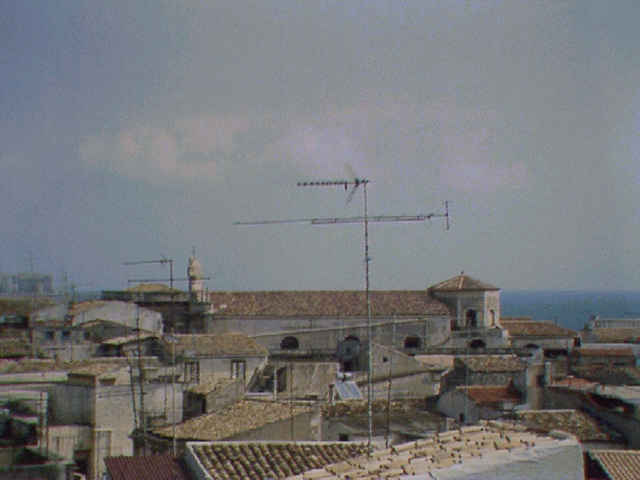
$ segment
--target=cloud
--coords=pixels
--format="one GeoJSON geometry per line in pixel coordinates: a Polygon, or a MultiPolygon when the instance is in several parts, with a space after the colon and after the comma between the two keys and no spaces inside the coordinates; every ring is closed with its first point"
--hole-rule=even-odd
{"type": "Polygon", "coordinates": [[[347,106],[329,106],[309,114],[282,112],[267,114],[205,115],[182,118],[165,127],[130,126],[113,135],[95,134],[87,136],[79,147],[81,158],[88,167],[112,169],[124,175],[154,184],[180,179],[214,181],[233,171],[242,170],[244,175],[256,174],[250,168],[256,164],[295,168],[314,178],[340,178],[351,175],[391,180],[399,175],[414,176],[428,169],[431,173],[440,161],[439,178],[429,177],[455,190],[489,192],[501,188],[522,186],[527,177],[524,163],[504,164],[498,161],[495,149],[495,121],[490,113],[448,106],[436,107],[396,98],[347,106]]]}
{"type": "Polygon", "coordinates": [[[223,161],[231,155],[238,147],[236,137],[250,128],[250,123],[246,118],[239,116],[224,118],[208,116],[184,118],[169,128],[152,128],[142,125],[130,127],[113,135],[104,134],[87,136],[79,146],[79,154],[87,167],[101,167],[116,171],[127,176],[151,183],[161,183],[176,179],[215,179],[223,161]]]}

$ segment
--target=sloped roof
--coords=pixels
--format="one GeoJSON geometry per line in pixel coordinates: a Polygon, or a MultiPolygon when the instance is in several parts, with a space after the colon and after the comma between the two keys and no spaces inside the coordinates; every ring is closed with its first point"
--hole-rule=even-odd
{"type": "MultiPolygon", "coordinates": [[[[208,293],[217,317],[265,317],[270,318],[287,317],[366,317],[366,293],[362,291],[246,291],[228,292],[221,291],[208,293]]],[[[371,291],[371,313],[375,316],[391,316],[450,315],[449,311],[445,304],[429,295],[426,290],[408,291],[371,291]]]]}
{"type": "Polygon", "coordinates": [[[430,290],[438,292],[465,291],[484,291],[499,290],[499,288],[471,277],[462,273],[461,274],[430,287],[430,290]]]}
{"type": "Polygon", "coordinates": [[[519,337],[528,338],[532,337],[541,338],[574,338],[578,336],[577,332],[561,326],[557,325],[553,322],[549,321],[525,319],[512,319],[504,317],[500,319],[500,325],[509,332],[510,336],[515,338],[519,337]]]}
{"type": "Polygon", "coordinates": [[[471,372],[482,373],[513,372],[524,371],[526,368],[524,361],[515,355],[469,355],[467,356],[460,356],[455,358],[455,363],[462,366],[466,366],[471,372]]]}
{"type": "Polygon", "coordinates": [[[530,428],[544,433],[548,433],[554,430],[560,430],[571,434],[577,437],[581,442],[610,441],[614,438],[619,438],[618,434],[604,427],[591,417],[579,410],[566,409],[564,410],[541,410],[519,411],[515,412],[516,417],[524,423],[530,428]]]}
{"type": "Polygon", "coordinates": [[[523,399],[522,393],[520,392],[511,385],[501,385],[499,386],[480,386],[458,387],[458,390],[466,394],[470,398],[480,405],[494,405],[503,402],[521,403],[523,399]]]}
{"type": "Polygon", "coordinates": [[[589,453],[590,457],[598,462],[611,480],[633,480],[638,479],[638,472],[640,472],[640,451],[636,450],[591,450],[589,453]]]}
{"type": "MultiPolygon", "coordinates": [[[[176,340],[175,348],[177,354],[192,353],[199,356],[223,356],[227,355],[248,356],[261,356],[268,355],[268,351],[252,338],[240,333],[228,333],[223,335],[211,334],[177,334],[170,337],[176,340]]],[[[169,349],[171,348],[170,339],[165,337],[165,344],[169,349]]]]}
{"type": "Polygon", "coordinates": [[[127,457],[122,456],[116,457],[107,457],[103,460],[112,480],[191,480],[192,476],[188,473],[188,469],[170,455],[147,455],[127,457]]]}
{"type": "Polygon", "coordinates": [[[597,343],[640,343],[640,328],[615,328],[595,328],[590,332],[597,343]]]}
{"type": "Polygon", "coordinates": [[[574,349],[574,354],[582,356],[594,356],[598,357],[602,356],[609,357],[633,357],[635,356],[632,349],[628,347],[602,347],[591,346],[587,347],[582,347],[574,349]]]}
{"type": "MultiPolygon", "coordinates": [[[[292,406],[288,403],[242,400],[214,413],[203,415],[186,421],[175,426],[176,438],[181,440],[196,441],[212,441],[228,439],[241,433],[246,432],[280,421],[290,418],[292,411],[292,406]]],[[[294,416],[309,412],[314,408],[308,404],[293,403],[293,412],[294,416]]],[[[154,434],[162,437],[171,438],[173,434],[173,426],[159,428],[153,431],[154,434]]]]}
{"type": "Polygon", "coordinates": [[[228,379],[218,379],[205,382],[202,382],[196,385],[188,387],[185,391],[193,394],[202,395],[207,395],[216,391],[224,388],[234,383],[244,383],[240,380],[228,379]]]}
{"type": "Polygon", "coordinates": [[[583,378],[589,380],[607,385],[626,386],[636,386],[640,385],[640,371],[637,367],[629,366],[620,366],[614,365],[604,369],[599,365],[592,365],[588,366],[572,366],[571,371],[583,378]]]}
{"type": "Polygon", "coordinates": [[[287,478],[291,480],[332,480],[345,479],[378,480],[382,478],[429,478],[431,473],[457,465],[463,466],[467,464],[478,473],[475,478],[480,478],[480,473],[500,469],[494,465],[499,458],[502,463],[535,459],[539,462],[544,462],[545,453],[557,453],[557,448],[565,448],[581,458],[577,441],[571,439],[559,440],[533,433],[522,427],[483,422],[480,426],[463,428],[438,434],[430,438],[394,446],[386,450],[375,451],[369,456],[363,455],[287,478]]]}
{"type": "Polygon", "coordinates": [[[365,445],[345,442],[283,443],[241,443],[226,442],[222,443],[192,443],[189,447],[211,477],[217,479],[250,479],[254,480],[281,479],[308,471],[321,468],[329,464],[343,461],[364,454],[367,450],[365,445]]]}

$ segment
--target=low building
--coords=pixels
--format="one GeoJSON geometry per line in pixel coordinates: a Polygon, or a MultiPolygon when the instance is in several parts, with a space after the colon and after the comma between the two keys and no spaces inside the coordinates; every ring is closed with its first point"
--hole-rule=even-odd
{"type": "Polygon", "coordinates": [[[319,439],[320,431],[320,415],[318,409],[309,403],[242,400],[215,412],[190,419],[176,425],[154,429],[144,438],[140,437],[136,438],[136,453],[144,441],[147,445],[148,453],[165,453],[171,451],[175,440],[178,452],[184,452],[187,442],[200,441],[249,441],[253,440],[272,441],[315,441],[319,439]]]}
{"type": "Polygon", "coordinates": [[[174,362],[180,366],[182,371],[182,380],[185,385],[193,385],[214,380],[231,379],[241,379],[245,385],[249,384],[255,373],[263,369],[266,364],[269,352],[257,342],[245,335],[236,333],[229,333],[219,335],[207,334],[178,334],[164,337],[162,343],[163,349],[162,356],[165,362],[170,364],[174,362]]]}
{"type": "Polygon", "coordinates": [[[512,416],[516,408],[523,403],[523,394],[511,385],[503,385],[491,386],[479,386],[459,387],[444,394],[438,399],[437,406],[439,412],[453,419],[461,424],[476,424],[480,420],[493,420],[508,416],[512,416]]]}
{"type": "Polygon", "coordinates": [[[507,331],[510,344],[515,348],[530,348],[534,349],[541,348],[546,352],[555,354],[560,353],[566,354],[574,348],[580,346],[581,339],[578,333],[567,328],[558,325],[552,321],[533,320],[527,317],[519,318],[507,318],[503,317],[500,321],[503,328],[507,331]]]}
{"type": "Polygon", "coordinates": [[[505,385],[512,384],[519,388],[523,387],[525,383],[526,362],[515,355],[479,355],[467,355],[455,357],[453,367],[443,375],[441,392],[446,392],[460,386],[487,385],[505,385]]]}

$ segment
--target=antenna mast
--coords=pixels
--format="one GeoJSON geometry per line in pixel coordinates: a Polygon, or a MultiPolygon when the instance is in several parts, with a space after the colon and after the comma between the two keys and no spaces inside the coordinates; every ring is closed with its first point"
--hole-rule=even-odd
{"type": "Polygon", "coordinates": [[[370,277],[369,270],[370,259],[369,252],[369,235],[368,228],[369,222],[423,221],[441,217],[446,219],[446,229],[449,230],[449,217],[448,202],[445,202],[445,214],[432,213],[408,216],[401,215],[389,216],[377,216],[369,217],[368,212],[367,186],[371,181],[357,177],[352,180],[338,180],[298,182],[297,187],[323,187],[327,186],[336,187],[342,187],[347,191],[352,187],[347,203],[351,201],[357,188],[362,186],[364,216],[341,218],[320,218],[289,220],[261,221],[257,222],[237,222],[233,225],[260,225],[294,223],[309,223],[313,225],[331,225],[353,223],[364,223],[365,273],[367,344],[367,405],[368,427],[368,454],[371,455],[372,451],[373,415],[372,409],[373,399],[373,365],[371,341],[372,336],[371,317],[370,277]]]}

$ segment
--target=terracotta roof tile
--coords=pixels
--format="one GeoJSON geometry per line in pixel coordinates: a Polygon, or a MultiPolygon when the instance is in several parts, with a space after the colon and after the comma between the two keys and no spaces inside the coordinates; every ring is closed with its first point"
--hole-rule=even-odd
{"type": "Polygon", "coordinates": [[[386,450],[373,451],[370,456],[364,455],[352,458],[294,476],[289,477],[289,480],[314,480],[347,479],[376,480],[383,478],[408,478],[412,476],[428,478],[433,471],[469,461],[481,460],[485,458],[487,462],[492,463],[496,455],[533,449],[541,445],[558,444],[559,440],[527,431],[525,427],[521,427],[493,422],[483,422],[480,426],[466,427],[456,430],[437,434],[431,438],[394,446],[386,450]]]}
{"type": "MultiPolygon", "coordinates": [[[[289,403],[243,400],[229,406],[217,412],[200,416],[186,421],[175,426],[176,438],[181,440],[198,441],[212,441],[228,439],[238,434],[256,429],[266,425],[290,418],[291,414],[291,407],[289,403]]],[[[312,411],[313,407],[308,404],[293,403],[293,415],[295,416],[312,411]]],[[[162,427],[153,431],[154,434],[162,437],[171,438],[173,433],[173,427],[162,427]]]]}
{"type": "Polygon", "coordinates": [[[237,382],[242,382],[241,380],[225,379],[218,379],[210,381],[201,383],[187,388],[185,392],[202,395],[207,395],[223,388],[237,382]]]}
{"type": "Polygon", "coordinates": [[[192,443],[189,447],[211,477],[218,479],[250,479],[254,480],[281,479],[301,474],[308,471],[317,470],[329,464],[336,463],[364,454],[367,446],[361,444],[344,442],[336,443],[332,442],[304,443],[261,443],[245,442],[241,443],[225,442],[223,443],[192,443]]]}
{"type": "Polygon", "coordinates": [[[108,457],[104,459],[105,465],[112,480],[189,480],[192,478],[185,467],[169,455],[147,455],[149,456],[117,457],[108,457]]]}
{"type": "Polygon", "coordinates": [[[640,328],[595,328],[590,332],[598,343],[640,343],[640,328]]]}
{"type": "Polygon", "coordinates": [[[499,288],[471,277],[462,273],[462,274],[437,284],[431,287],[430,290],[442,292],[453,291],[480,291],[499,290],[499,288]]]}
{"type": "Polygon", "coordinates": [[[504,402],[520,403],[523,399],[522,393],[520,392],[511,385],[503,385],[499,386],[480,386],[458,387],[459,391],[466,392],[469,398],[482,405],[492,405],[504,402]]]}
{"type": "MultiPolygon", "coordinates": [[[[215,315],[221,317],[340,317],[364,317],[366,313],[366,299],[364,291],[265,291],[221,292],[209,292],[210,299],[216,311],[215,315]]],[[[427,291],[371,291],[371,308],[373,316],[411,315],[449,315],[449,311],[445,304],[430,296],[427,291]]]]}
{"type": "Polygon", "coordinates": [[[611,480],[636,480],[639,478],[640,466],[640,451],[636,450],[590,450],[589,455],[601,465],[611,480]]]}
{"type": "Polygon", "coordinates": [[[618,347],[614,348],[610,347],[581,347],[574,350],[574,353],[581,356],[595,356],[618,357],[633,357],[634,355],[633,350],[628,347],[618,347]]]}
{"type": "Polygon", "coordinates": [[[467,366],[471,372],[484,373],[507,372],[513,372],[524,371],[526,368],[524,361],[514,355],[471,355],[467,356],[460,356],[455,358],[455,364],[462,366],[467,366]]]}
{"type": "Polygon", "coordinates": [[[500,318],[500,322],[501,326],[508,331],[511,337],[527,337],[550,338],[573,338],[578,336],[577,332],[558,325],[550,321],[500,318]]]}
{"type": "Polygon", "coordinates": [[[581,411],[568,409],[570,410],[542,410],[520,411],[515,412],[516,417],[529,427],[537,431],[548,433],[554,430],[560,430],[571,434],[577,437],[580,441],[587,442],[601,441],[606,442],[619,437],[618,433],[606,429],[591,417],[581,411]]]}

